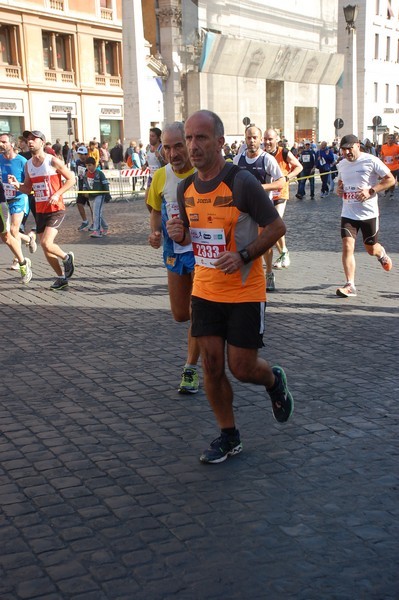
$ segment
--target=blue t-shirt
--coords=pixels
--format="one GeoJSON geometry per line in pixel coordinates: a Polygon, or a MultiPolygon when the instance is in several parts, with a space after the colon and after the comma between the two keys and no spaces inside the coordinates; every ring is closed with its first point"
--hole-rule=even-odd
{"type": "Polygon", "coordinates": [[[20,199],[27,201],[27,195],[21,192],[17,191],[15,187],[8,184],[8,175],[14,175],[17,180],[21,183],[23,183],[25,178],[25,165],[27,161],[26,159],[18,154],[12,159],[6,159],[4,155],[0,155],[0,174],[4,189],[7,202],[11,202],[20,199]]]}

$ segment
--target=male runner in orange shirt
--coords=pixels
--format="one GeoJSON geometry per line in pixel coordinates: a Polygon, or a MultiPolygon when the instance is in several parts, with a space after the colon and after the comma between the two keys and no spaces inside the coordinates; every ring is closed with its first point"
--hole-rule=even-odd
{"type": "Polygon", "coordinates": [[[204,383],[207,396],[221,430],[220,434],[200,456],[202,463],[218,463],[242,451],[240,435],[236,428],[233,406],[233,391],[225,370],[225,347],[230,371],[240,381],[263,385],[271,398],[274,417],[280,422],[287,422],[293,410],[293,399],[288,389],[284,370],[277,366],[271,368],[267,362],[258,356],[258,349],[263,346],[264,318],[266,293],[262,256],[285,232],[285,225],[265,193],[259,181],[250,173],[226,162],[221,152],[225,141],[223,123],[217,114],[207,110],[200,110],[189,117],[185,124],[185,136],[191,163],[197,168],[197,173],[185,179],[178,187],[178,199],[181,217],[170,220],[167,225],[169,237],[183,244],[192,243],[196,263],[192,295],[192,335],[198,338],[204,375],[204,383]]]}
{"type": "Polygon", "coordinates": [[[390,170],[395,179],[394,185],[389,188],[385,191],[385,195],[390,194],[390,198],[393,198],[396,184],[398,180],[399,172],[399,146],[397,143],[393,134],[389,134],[386,143],[382,145],[380,154],[380,158],[384,163],[390,170]]]}

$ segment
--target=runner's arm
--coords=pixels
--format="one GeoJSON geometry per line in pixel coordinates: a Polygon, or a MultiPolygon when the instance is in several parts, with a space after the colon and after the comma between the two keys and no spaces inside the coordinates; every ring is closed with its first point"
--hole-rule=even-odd
{"type": "Polygon", "coordinates": [[[56,170],[65,180],[63,184],[59,190],[50,197],[50,204],[53,200],[57,201],[60,196],[74,186],[76,182],[76,177],[74,173],[62,162],[57,158],[53,156],[51,164],[56,170]]]}
{"type": "Polygon", "coordinates": [[[290,167],[290,171],[288,175],[286,177],[286,181],[288,181],[295,178],[303,170],[303,166],[299,161],[292,153],[293,152],[289,151],[287,157],[287,163],[288,163],[290,167]]]}
{"type": "Polygon", "coordinates": [[[32,185],[30,177],[27,170],[27,166],[25,162],[24,170],[24,174],[25,174],[23,183],[19,182],[18,181],[14,175],[8,175],[8,183],[12,185],[17,188],[20,192],[27,194],[30,194],[32,190],[32,185]]]}

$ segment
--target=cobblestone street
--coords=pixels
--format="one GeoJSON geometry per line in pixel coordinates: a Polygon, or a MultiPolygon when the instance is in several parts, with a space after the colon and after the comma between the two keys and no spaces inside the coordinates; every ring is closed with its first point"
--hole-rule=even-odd
{"type": "Polygon", "coordinates": [[[75,252],[76,270],[67,291],[49,291],[53,276],[40,248],[32,258],[34,276],[28,287],[21,286],[18,273],[8,270],[12,256],[3,243],[0,247],[0,300],[3,317],[2,380],[0,415],[0,600],[225,600],[397,600],[399,596],[398,408],[399,190],[393,200],[381,197],[381,241],[394,261],[394,268],[389,274],[357,244],[357,298],[339,299],[334,291],[344,283],[339,230],[341,200],[336,196],[291,201],[286,212],[291,268],[276,272],[276,291],[268,297],[264,357],[284,367],[295,402],[295,414],[286,426],[274,422],[269,399],[262,388],[233,381],[237,419],[245,451],[220,465],[201,465],[198,454],[219,434],[203,390],[191,397],[179,396],[177,388],[185,358],[187,325],[173,323],[160,252],[148,247],[148,212],[142,199],[106,204],[105,215],[110,225],[110,236],[96,240],[77,230],[80,222],[76,206],[70,206],[58,240],[63,249],[75,252]]]}

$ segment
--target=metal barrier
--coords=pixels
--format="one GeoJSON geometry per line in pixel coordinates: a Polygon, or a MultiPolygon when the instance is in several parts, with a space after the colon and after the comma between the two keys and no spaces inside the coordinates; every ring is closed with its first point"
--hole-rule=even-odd
{"type": "MultiPolygon", "coordinates": [[[[131,197],[137,197],[139,192],[146,189],[148,177],[151,171],[148,169],[125,169],[119,170],[115,169],[109,170],[103,170],[109,182],[110,188],[110,193],[113,199],[124,199],[128,202],[131,197]]],[[[73,204],[76,200],[78,189],[76,184],[75,186],[71,188],[63,195],[64,201],[68,204],[73,204]]]]}

